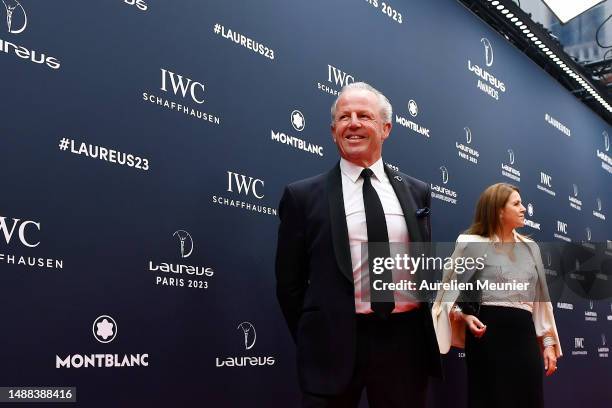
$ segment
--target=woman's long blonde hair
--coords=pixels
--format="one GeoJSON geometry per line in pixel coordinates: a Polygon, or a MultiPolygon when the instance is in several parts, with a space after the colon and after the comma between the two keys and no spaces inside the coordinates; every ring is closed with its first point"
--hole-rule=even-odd
{"type": "Polygon", "coordinates": [[[495,234],[501,230],[500,212],[506,204],[511,194],[515,191],[520,192],[519,188],[511,184],[505,183],[496,183],[486,188],[481,194],[477,204],[473,222],[466,232],[468,234],[478,235],[490,238],[495,234]]]}

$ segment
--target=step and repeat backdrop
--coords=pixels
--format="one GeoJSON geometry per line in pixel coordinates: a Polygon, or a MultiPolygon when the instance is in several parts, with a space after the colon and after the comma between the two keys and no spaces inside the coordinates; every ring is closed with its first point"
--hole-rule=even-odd
{"type": "MultiPolygon", "coordinates": [[[[279,1],[113,0],[90,2],[76,1],[4,0],[0,12],[0,173],[3,179],[0,194],[0,386],[73,386],[79,406],[240,407],[291,407],[299,404],[294,347],[275,298],[274,265],[278,203],[284,184],[329,170],[339,158],[330,134],[330,106],[343,84],[365,80],[386,94],[394,106],[392,136],[386,141],[383,156],[388,165],[431,184],[434,241],[453,241],[470,223],[478,194],[489,184],[504,181],[518,185],[529,214],[524,232],[543,242],[612,240],[612,129],[514,47],[456,1],[344,0],[279,1]]],[[[558,374],[545,380],[547,406],[609,407],[611,398],[612,299],[584,297],[564,285],[553,298],[564,353],[558,374]]],[[[431,406],[461,406],[465,398],[465,370],[462,352],[453,349],[445,359],[447,381],[431,384],[431,406]]],[[[544,254],[551,278],[557,276],[548,254],[544,254]]],[[[568,279],[581,280],[579,268],[568,279]]]]}

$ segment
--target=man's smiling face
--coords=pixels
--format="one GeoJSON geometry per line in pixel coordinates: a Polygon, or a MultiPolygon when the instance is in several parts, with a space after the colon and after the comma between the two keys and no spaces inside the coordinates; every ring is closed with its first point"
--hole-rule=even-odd
{"type": "Polygon", "coordinates": [[[377,95],[368,90],[358,89],[352,89],[344,92],[337,101],[334,122],[331,128],[333,137],[341,156],[346,160],[363,167],[369,167],[381,157],[383,141],[390,135],[391,123],[384,123],[380,105],[377,95]]]}

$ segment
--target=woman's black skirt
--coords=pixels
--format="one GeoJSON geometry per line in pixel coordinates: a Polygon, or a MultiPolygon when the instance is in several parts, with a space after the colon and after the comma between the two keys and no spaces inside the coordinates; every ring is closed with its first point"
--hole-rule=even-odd
{"type": "Polygon", "coordinates": [[[518,308],[494,306],[480,306],[479,320],[488,327],[485,333],[480,339],[475,338],[467,328],[465,348],[468,378],[468,408],[543,408],[543,360],[535,331],[531,313],[518,308]]]}

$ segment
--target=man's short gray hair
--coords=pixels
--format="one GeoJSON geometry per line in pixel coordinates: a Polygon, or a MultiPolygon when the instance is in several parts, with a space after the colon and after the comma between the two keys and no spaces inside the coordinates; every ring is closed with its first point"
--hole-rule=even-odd
{"type": "Polygon", "coordinates": [[[379,91],[370,85],[364,82],[355,82],[344,86],[339,93],[336,99],[331,107],[331,113],[332,125],[335,121],[336,107],[337,103],[342,94],[347,91],[352,90],[365,90],[369,91],[373,93],[377,96],[379,103],[381,116],[382,116],[384,123],[391,123],[392,119],[392,106],[387,97],[379,91]]]}

